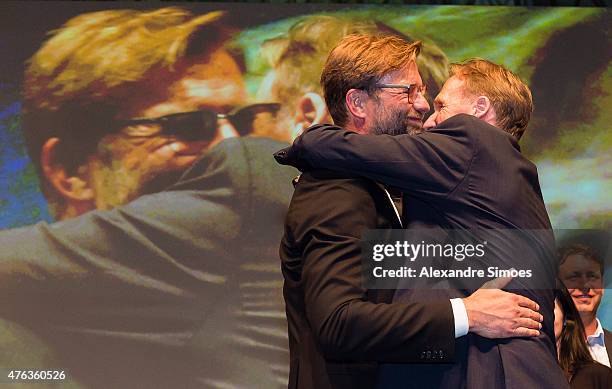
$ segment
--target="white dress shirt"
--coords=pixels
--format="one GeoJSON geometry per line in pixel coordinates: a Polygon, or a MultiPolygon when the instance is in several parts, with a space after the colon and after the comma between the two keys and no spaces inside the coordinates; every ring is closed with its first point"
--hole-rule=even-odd
{"type": "MultiPolygon", "coordinates": [[[[466,308],[462,299],[460,298],[455,298],[450,300],[454,321],[454,326],[455,338],[457,338],[466,335],[469,331],[469,321],[466,308]]],[[[398,221],[403,228],[403,225],[400,214],[402,213],[398,209],[398,205],[401,204],[402,198],[396,199],[399,203],[396,202],[387,189],[383,186],[379,185],[385,192],[395,212],[398,221]]]]}
{"type": "Polygon", "coordinates": [[[467,334],[469,330],[469,324],[467,312],[463,300],[460,298],[455,298],[450,300],[454,318],[455,339],[456,338],[463,336],[467,334]]]}
{"type": "Polygon", "coordinates": [[[590,352],[592,356],[595,361],[610,367],[610,362],[605,343],[605,338],[603,328],[599,320],[596,318],[597,326],[596,330],[593,335],[587,336],[587,342],[590,352]]]}

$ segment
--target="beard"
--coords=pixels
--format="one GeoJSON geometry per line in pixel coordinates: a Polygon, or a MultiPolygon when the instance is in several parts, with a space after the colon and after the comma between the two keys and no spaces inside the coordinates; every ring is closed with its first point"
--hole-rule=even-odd
{"type": "Polygon", "coordinates": [[[169,142],[165,140],[147,140],[148,143],[133,144],[129,141],[110,140],[98,146],[97,153],[90,160],[88,169],[90,182],[95,192],[95,205],[97,209],[107,210],[127,203],[143,195],[161,192],[176,182],[192,164],[184,165],[175,164],[175,158],[170,158],[165,154],[155,153],[161,147],[169,142]]]}
{"type": "Polygon", "coordinates": [[[384,134],[393,136],[406,134],[415,135],[423,132],[422,121],[420,126],[416,126],[410,121],[409,117],[421,117],[423,116],[411,107],[408,109],[400,109],[390,110],[381,105],[380,106],[380,115],[377,116],[372,126],[370,133],[376,135],[380,135],[384,134]]]}
{"type": "Polygon", "coordinates": [[[137,170],[130,170],[122,168],[117,169],[108,166],[98,167],[92,175],[94,179],[94,185],[96,189],[96,208],[106,210],[125,204],[143,195],[161,192],[173,184],[177,182],[184,173],[186,169],[162,171],[146,174],[137,170]]]}

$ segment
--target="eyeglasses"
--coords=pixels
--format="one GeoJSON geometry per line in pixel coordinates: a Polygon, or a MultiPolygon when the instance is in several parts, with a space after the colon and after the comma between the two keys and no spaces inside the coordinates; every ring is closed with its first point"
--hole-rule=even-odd
{"type": "Polygon", "coordinates": [[[425,97],[427,90],[426,85],[421,85],[419,86],[415,84],[410,84],[406,85],[402,84],[376,84],[376,87],[384,89],[389,88],[400,89],[404,90],[403,94],[404,93],[408,95],[408,99],[410,104],[414,103],[418,97],[419,94],[424,97],[425,97]]]}
{"type": "Polygon", "coordinates": [[[122,133],[130,137],[152,137],[160,135],[175,136],[187,141],[192,141],[215,138],[217,131],[217,119],[227,119],[242,137],[252,132],[255,127],[256,121],[260,115],[267,114],[274,116],[279,110],[281,105],[277,103],[260,103],[237,108],[226,114],[220,114],[207,109],[203,109],[196,111],[175,113],[155,118],[138,118],[119,120],[117,123],[122,133]]]}

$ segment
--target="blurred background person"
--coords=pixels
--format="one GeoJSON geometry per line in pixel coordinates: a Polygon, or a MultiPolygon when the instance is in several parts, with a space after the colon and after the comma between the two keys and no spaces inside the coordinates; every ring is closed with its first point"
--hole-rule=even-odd
{"type": "Polygon", "coordinates": [[[33,56],[25,73],[22,118],[29,154],[39,174],[43,192],[47,198],[51,212],[59,220],[78,215],[93,209],[107,209],[126,203],[143,194],[159,191],[171,184],[203,152],[227,138],[250,132],[250,123],[240,123],[241,118],[268,108],[274,111],[275,106],[257,106],[244,109],[246,95],[241,68],[236,57],[224,47],[232,32],[221,22],[222,11],[197,16],[178,8],[165,8],[152,11],[112,10],[84,14],[73,18],[53,34],[33,56]]]}
{"type": "Polygon", "coordinates": [[[612,369],[595,361],[592,357],[586,342],[585,331],[579,313],[569,292],[560,282],[555,292],[555,314],[554,329],[559,363],[570,383],[571,389],[607,389],[612,388],[612,369]]]}
{"type": "Polygon", "coordinates": [[[559,277],[567,288],[571,296],[579,314],[585,330],[588,348],[594,360],[609,367],[612,359],[612,333],[603,327],[596,315],[604,293],[603,285],[604,263],[597,251],[587,245],[575,243],[559,250],[559,277]]]}
{"type": "MultiPolygon", "coordinates": [[[[172,7],[149,11],[111,10],[78,15],[56,30],[31,59],[25,74],[22,120],[27,144],[50,209],[58,222],[0,232],[1,316],[30,329],[50,345],[54,359],[41,358],[44,366],[27,361],[29,367],[63,367],[71,384],[95,388],[243,387],[269,388],[286,386],[288,371],[286,327],[276,255],[282,220],[290,196],[292,169],[278,169],[270,155],[285,144],[268,139],[238,138],[251,132],[260,115],[275,114],[278,104],[248,105],[240,63],[225,45],[232,36],[219,11],[196,16],[183,9],[172,7]]],[[[39,345],[25,345],[29,356],[39,352],[39,345]]]]}

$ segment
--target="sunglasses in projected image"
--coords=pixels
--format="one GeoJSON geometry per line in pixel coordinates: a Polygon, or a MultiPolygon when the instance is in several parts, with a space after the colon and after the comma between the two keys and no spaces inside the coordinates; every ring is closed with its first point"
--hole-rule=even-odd
{"type": "Polygon", "coordinates": [[[273,118],[280,108],[280,103],[260,103],[237,108],[226,114],[222,114],[206,109],[195,111],[175,113],[155,118],[136,118],[120,120],[117,122],[123,134],[130,137],[174,136],[184,140],[191,141],[211,139],[216,136],[218,119],[226,119],[233,125],[240,136],[247,136],[254,130],[256,121],[261,115],[268,115],[268,118],[273,118]]]}

